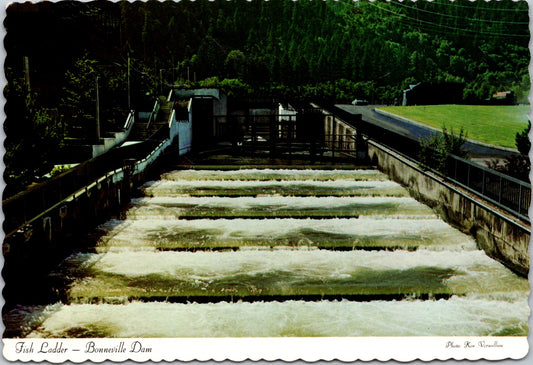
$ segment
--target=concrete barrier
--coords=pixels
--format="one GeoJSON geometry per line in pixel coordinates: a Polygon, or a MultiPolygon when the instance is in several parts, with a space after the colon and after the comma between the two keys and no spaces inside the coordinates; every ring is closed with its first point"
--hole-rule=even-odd
{"type": "Polygon", "coordinates": [[[68,240],[77,233],[84,232],[98,224],[104,222],[113,214],[117,214],[130,200],[131,194],[134,188],[143,184],[150,172],[149,170],[172,146],[179,147],[177,154],[182,155],[190,150],[190,123],[171,120],[169,124],[170,132],[169,138],[163,141],[147,156],[141,160],[125,159],[121,168],[109,172],[31,218],[14,231],[7,233],[3,243],[3,249],[4,257],[15,255],[22,257],[32,252],[43,253],[53,256],[53,250],[65,244],[73,244],[68,240]],[[179,139],[179,132],[184,136],[179,146],[174,145],[175,140],[179,139]]]}
{"type": "Polygon", "coordinates": [[[527,277],[530,265],[529,246],[531,228],[529,224],[515,217],[439,176],[427,171],[422,170],[416,163],[374,141],[368,141],[368,152],[371,162],[395,181],[405,186],[416,199],[432,207],[448,222],[475,237],[479,247],[485,251],[487,255],[499,261],[518,274],[527,277]]]}

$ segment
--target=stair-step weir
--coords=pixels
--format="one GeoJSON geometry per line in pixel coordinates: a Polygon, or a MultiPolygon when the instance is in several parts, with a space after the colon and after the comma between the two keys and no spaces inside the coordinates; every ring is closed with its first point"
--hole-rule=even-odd
{"type": "Polygon", "coordinates": [[[196,168],[188,170],[178,170],[164,174],[160,180],[146,183],[140,190],[143,196],[132,200],[131,206],[121,216],[98,227],[92,234],[96,243],[90,251],[71,254],[50,276],[60,290],[61,302],[43,307],[14,309],[6,319],[26,317],[22,335],[33,337],[243,337],[284,336],[445,336],[528,335],[528,280],[516,275],[478,249],[474,239],[443,222],[431,209],[411,198],[405,189],[375,169],[326,170],[285,168],[224,170],[196,168]]]}

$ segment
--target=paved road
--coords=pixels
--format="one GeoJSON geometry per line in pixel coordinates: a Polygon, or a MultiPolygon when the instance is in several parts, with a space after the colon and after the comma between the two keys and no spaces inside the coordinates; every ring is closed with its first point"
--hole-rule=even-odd
{"type": "MultiPolygon", "coordinates": [[[[435,133],[435,130],[395,118],[379,114],[374,109],[379,106],[372,105],[368,106],[355,106],[347,104],[338,104],[334,106],[353,114],[362,114],[362,119],[367,122],[410,138],[417,140],[431,136],[435,133]]],[[[503,158],[509,155],[518,153],[503,149],[495,148],[470,141],[465,144],[465,148],[470,152],[471,156],[477,160],[485,160],[494,158],[498,159],[503,158]]]]}

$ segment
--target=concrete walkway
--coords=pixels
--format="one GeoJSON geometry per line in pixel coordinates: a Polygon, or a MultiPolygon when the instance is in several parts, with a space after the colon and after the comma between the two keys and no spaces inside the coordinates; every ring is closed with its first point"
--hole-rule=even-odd
{"type": "MultiPolygon", "coordinates": [[[[362,114],[362,119],[367,122],[388,130],[392,131],[415,140],[419,140],[423,138],[431,137],[437,131],[436,129],[392,114],[386,115],[375,110],[377,106],[355,106],[347,104],[337,104],[336,107],[353,114],[362,114]]],[[[465,144],[465,148],[470,152],[472,159],[479,162],[486,161],[493,159],[501,159],[513,154],[517,154],[519,151],[503,147],[494,146],[478,142],[469,139],[465,144]]]]}

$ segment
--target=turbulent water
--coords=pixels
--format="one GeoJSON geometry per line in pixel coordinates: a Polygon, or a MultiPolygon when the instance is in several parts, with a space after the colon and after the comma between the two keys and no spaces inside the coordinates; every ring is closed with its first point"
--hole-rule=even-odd
{"type": "Polygon", "coordinates": [[[72,254],[51,275],[67,283],[65,302],[46,306],[18,307],[6,316],[6,323],[22,323],[22,335],[29,337],[225,337],[296,336],[446,336],[528,335],[528,283],[477,249],[472,238],[446,224],[427,207],[410,198],[406,190],[375,170],[267,170],[251,169],[234,171],[184,170],[165,174],[161,180],[147,183],[141,189],[145,196],[134,200],[121,219],[110,220],[92,233],[97,245],[91,251],[72,254]]]}

